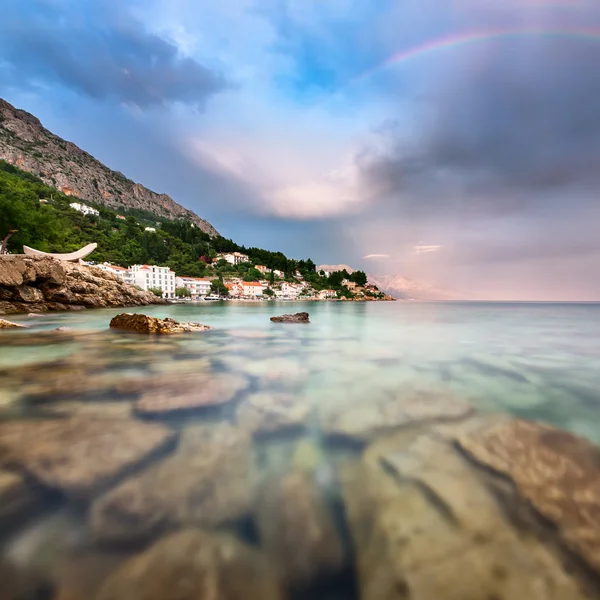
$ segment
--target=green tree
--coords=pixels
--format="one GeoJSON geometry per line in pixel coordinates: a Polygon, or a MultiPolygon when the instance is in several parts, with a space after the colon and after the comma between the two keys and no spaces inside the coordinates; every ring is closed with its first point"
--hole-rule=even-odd
{"type": "Polygon", "coordinates": [[[267,295],[267,296],[271,297],[275,295],[273,290],[269,288],[268,288],[264,290],[263,291],[263,295],[267,295]]]}
{"type": "Polygon", "coordinates": [[[148,291],[154,294],[155,296],[163,298],[163,291],[161,287],[151,287],[153,288],[148,288],[148,291]]]}
{"type": "Polygon", "coordinates": [[[211,293],[216,295],[223,296],[227,296],[229,291],[221,279],[214,279],[211,283],[211,293]]]}
{"type": "Polygon", "coordinates": [[[362,286],[366,285],[367,281],[367,275],[362,271],[355,271],[347,278],[351,281],[361,286],[362,286]]]}
{"type": "Polygon", "coordinates": [[[175,293],[176,297],[180,298],[184,298],[191,297],[191,293],[189,289],[185,287],[179,287],[175,289],[175,293]]]}

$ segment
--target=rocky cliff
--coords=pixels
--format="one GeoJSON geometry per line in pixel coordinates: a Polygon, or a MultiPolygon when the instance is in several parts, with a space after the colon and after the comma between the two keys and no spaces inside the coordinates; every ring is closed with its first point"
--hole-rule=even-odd
{"type": "Polygon", "coordinates": [[[148,305],[165,302],[149,292],[142,291],[121,281],[118,277],[94,267],[62,262],[51,258],[39,257],[27,257],[20,255],[7,255],[0,258],[0,314],[7,314],[25,312],[43,312],[51,310],[75,310],[83,308],[97,308],[148,305]]]}
{"type": "Polygon", "coordinates": [[[167,219],[189,219],[209,235],[219,235],[214,227],[191,211],[178,204],[166,194],[158,194],[132,181],[119,172],[113,171],[74,144],[64,140],[45,129],[37,118],[22,110],[17,109],[0,97],[0,158],[39,177],[47,184],[55,187],[64,193],[117,210],[130,209],[141,209],[167,219]]]}

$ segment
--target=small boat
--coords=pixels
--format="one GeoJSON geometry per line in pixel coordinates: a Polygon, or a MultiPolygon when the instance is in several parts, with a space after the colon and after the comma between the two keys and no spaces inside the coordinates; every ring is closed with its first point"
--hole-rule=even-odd
{"type": "Polygon", "coordinates": [[[58,253],[48,253],[31,248],[27,246],[23,246],[24,255],[35,256],[49,257],[68,262],[76,262],[91,254],[97,247],[97,243],[91,243],[82,248],[81,249],[71,253],[62,254],[58,253]]]}

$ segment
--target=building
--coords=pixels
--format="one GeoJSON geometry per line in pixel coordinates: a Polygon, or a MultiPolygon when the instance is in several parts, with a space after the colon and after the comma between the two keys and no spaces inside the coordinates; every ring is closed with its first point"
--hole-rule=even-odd
{"type": "Polygon", "coordinates": [[[177,277],[176,277],[175,281],[176,285],[176,288],[185,288],[189,291],[192,298],[197,298],[203,296],[209,295],[211,290],[211,284],[212,280],[208,278],[177,277]]]}
{"type": "Polygon", "coordinates": [[[323,300],[337,297],[337,292],[336,294],[335,290],[331,290],[325,289],[327,290],[322,290],[318,292],[318,295],[319,299],[323,300]]]}
{"type": "Polygon", "coordinates": [[[261,283],[257,282],[242,282],[243,293],[244,297],[261,297],[263,294],[263,287],[261,283]]]}
{"type": "Polygon", "coordinates": [[[122,220],[126,220],[126,217],[121,215],[117,215],[116,218],[117,219],[122,220]]]}
{"type": "Polygon", "coordinates": [[[360,286],[354,282],[351,281],[347,279],[343,279],[345,280],[342,280],[342,285],[346,287],[351,291],[356,291],[360,286]]]}
{"type": "Polygon", "coordinates": [[[145,231],[155,233],[156,231],[156,229],[152,227],[147,227],[146,226],[145,231]]]}
{"type": "Polygon", "coordinates": [[[281,286],[281,295],[284,297],[297,298],[302,288],[300,286],[288,283],[289,282],[283,282],[281,286]]]}
{"type": "Polygon", "coordinates": [[[255,268],[262,274],[266,274],[270,272],[270,269],[263,265],[256,265],[255,268]]]}
{"type": "Polygon", "coordinates": [[[243,291],[243,287],[241,283],[225,283],[226,288],[227,287],[229,295],[232,297],[238,297],[242,295],[243,291]]]}
{"type": "Polygon", "coordinates": [[[116,275],[122,279],[125,283],[132,284],[134,283],[133,279],[133,275],[130,269],[125,268],[117,265],[113,265],[110,263],[106,262],[101,264],[96,265],[96,267],[106,272],[116,275]]]}
{"type": "Polygon", "coordinates": [[[237,265],[242,263],[249,262],[249,258],[247,255],[237,252],[231,253],[220,253],[217,255],[218,259],[222,259],[233,265],[237,265]]]}
{"type": "Polygon", "coordinates": [[[273,270],[273,272],[276,277],[283,278],[285,273],[279,270],[273,270]]]}
{"type": "Polygon", "coordinates": [[[70,207],[75,210],[85,215],[90,215],[99,216],[99,211],[89,206],[83,204],[77,203],[70,203],[70,207]]]}
{"type": "Polygon", "coordinates": [[[151,265],[134,265],[130,268],[132,275],[132,283],[140,287],[141,289],[146,290],[153,288],[160,288],[163,292],[163,298],[175,298],[175,273],[167,267],[162,267],[151,265]]]}

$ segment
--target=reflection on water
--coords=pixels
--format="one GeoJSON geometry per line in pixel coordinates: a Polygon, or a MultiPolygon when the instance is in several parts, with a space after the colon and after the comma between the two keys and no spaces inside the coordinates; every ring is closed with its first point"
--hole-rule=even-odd
{"type": "Polygon", "coordinates": [[[0,467],[0,518],[5,569],[22,569],[10,580],[52,598],[167,598],[181,573],[196,581],[177,598],[398,598],[431,598],[455,585],[457,598],[470,597],[471,588],[431,561],[432,544],[447,556],[472,547],[481,536],[490,541],[472,585],[495,598],[578,598],[578,587],[551,562],[559,559],[539,543],[536,532],[517,541],[505,517],[449,442],[416,443],[425,428],[439,426],[438,437],[486,414],[499,412],[548,422],[600,443],[600,361],[600,305],[470,304],[227,304],[158,306],[143,311],[156,316],[203,322],[215,328],[207,333],[150,338],[107,331],[107,324],[117,311],[96,311],[19,317],[29,330],[0,333],[0,467]],[[311,312],[311,325],[275,325],[267,318],[291,309],[311,312]],[[441,475],[429,471],[432,464],[460,479],[465,498],[479,498],[473,515],[441,475]],[[204,596],[200,586],[215,575],[216,596],[204,596]],[[418,489],[405,490],[406,478],[425,478],[418,489]],[[397,576],[412,565],[430,576],[397,576]],[[527,583],[536,571],[550,588],[527,583]],[[476,533],[462,521],[465,515],[479,521],[476,533]],[[373,574],[374,563],[388,564],[380,574],[373,574]],[[185,553],[203,556],[194,563],[185,553]]]}

